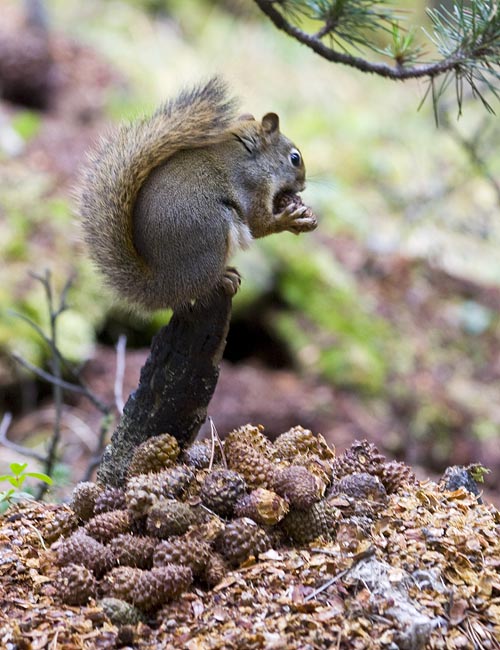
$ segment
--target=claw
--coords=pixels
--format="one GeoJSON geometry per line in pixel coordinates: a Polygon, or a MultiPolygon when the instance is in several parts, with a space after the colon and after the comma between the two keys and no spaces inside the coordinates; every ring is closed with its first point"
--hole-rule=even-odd
{"type": "Polygon", "coordinates": [[[221,284],[226,294],[230,296],[234,296],[237,292],[241,284],[241,277],[239,273],[235,267],[227,267],[222,278],[221,284]]]}

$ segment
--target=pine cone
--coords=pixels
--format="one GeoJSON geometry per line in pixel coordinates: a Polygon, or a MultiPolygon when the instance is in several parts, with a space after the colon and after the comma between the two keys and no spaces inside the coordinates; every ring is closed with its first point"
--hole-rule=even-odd
{"type": "Polygon", "coordinates": [[[129,603],[123,600],[111,597],[100,599],[98,604],[104,611],[106,615],[113,624],[117,626],[131,625],[135,625],[143,620],[143,615],[138,609],[129,603]]]}
{"type": "Polygon", "coordinates": [[[127,483],[126,492],[125,496],[129,512],[137,519],[147,515],[152,506],[164,497],[171,499],[175,497],[184,495],[190,484],[195,480],[195,476],[191,469],[185,466],[177,465],[157,473],[139,474],[130,478],[127,483]]]}
{"type": "Polygon", "coordinates": [[[184,501],[189,502],[200,501],[201,497],[200,497],[202,486],[206,478],[213,470],[204,469],[200,469],[195,471],[194,478],[190,483],[187,489],[185,490],[180,498],[184,501]]]}
{"type": "Polygon", "coordinates": [[[298,466],[303,466],[310,472],[316,476],[326,485],[330,484],[332,480],[333,468],[332,469],[333,461],[328,461],[321,459],[318,455],[298,454],[293,459],[293,465],[298,466]]]}
{"type": "Polygon", "coordinates": [[[251,556],[256,556],[270,548],[270,540],[264,529],[251,519],[245,517],[236,519],[227,524],[216,540],[216,549],[232,566],[237,566],[245,561],[251,556]]]}
{"type": "Polygon", "coordinates": [[[150,569],[152,565],[153,555],[157,540],[147,536],[142,536],[125,533],[117,536],[110,541],[109,547],[115,559],[115,563],[120,566],[127,566],[145,569],[150,569]]]}
{"type": "Polygon", "coordinates": [[[209,545],[213,544],[225,527],[225,524],[223,520],[217,516],[213,516],[199,525],[198,523],[192,530],[188,531],[187,535],[192,535],[208,543],[209,545]]]}
{"type": "Polygon", "coordinates": [[[140,576],[144,573],[143,570],[135,567],[122,566],[114,568],[105,575],[100,584],[101,590],[105,596],[119,599],[134,604],[132,596],[133,591],[138,583],[140,576]]]}
{"type": "Polygon", "coordinates": [[[277,214],[283,211],[287,208],[294,211],[300,208],[305,208],[304,212],[301,213],[302,223],[294,230],[296,233],[301,232],[308,232],[314,230],[317,226],[317,218],[312,209],[304,204],[300,195],[288,191],[284,191],[277,194],[274,199],[272,208],[273,214],[277,214]]]}
{"type": "Polygon", "coordinates": [[[56,581],[59,596],[61,601],[69,605],[86,605],[90,599],[95,597],[97,590],[97,583],[94,576],[89,569],[82,565],[73,563],[61,568],[56,581]]]}
{"type": "Polygon", "coordinates": [[[327,499],[335,505],[335,497],[339,495],[343,498],[344,502],[339,506],[343,513],[349,515],[363,515],[370,516],[374,514],[384,507],[387,502],[387,494],[384,486],[378,477],[362,472],[345,476],[332,486],[332,489],[327,499]]]}
{"type": "Polygon", "coordinates": [[[112,566],[113,562],[113,557],[111,551],[97,540],[85,534],[83,530],[80,529],[69,537],[56,543],[54,550],[56,551],[57,563],[60,565],[68,565],[72,563],[81,564],[93,572],[96,577],[100,576],[112,566]]]}
{"type": "Polygon", "coordinates": [[[296,455],[316,456],[320,459],[331,463],[335,457],[335,452],[328,444],[321,434],[315,435],[309,430],[304,429],[300,426],[296,426],[277,437],[274,443],[274,447],[279,458],[290,462],[294,464],[300,464],[296,462],[296,455]]]}
{"type": "Polygon", "coordinates": [[[219,446],[215,445],[212,451],[212,445],[210,440],[202,440],[194,443],[183,451],[181,457],[182,462],[194,469],[205,469],[209,467],[213,455],[213,463],[220,462],[221,456],[219,446]]]}
{"type": "Polygon", "coordinates": [[[155,475],[157,480],[161,495],[168,498],[180,497],[188,490],[190,483],[196,478],[192,470],[186,466],[181,465],[177,465],[159,472],[155,475]]]}
{"type": "Polygon", "coordinates": [[[84,528],[85,532],[99,541],[105,543],[120,534],[127,532],[130,527],[131,519],[129,513],[123,510],[117,510],[106,512],[97,515],[88,521],[84,528]]]}
{"type": "Polygon", "coordinates": [[[79,482],[73,490],[70,505],[70,506],[74,512],[81,520],[86,521],[92,517],[94,513],[95,504],[96,500],[103,490],[102,486],[93,482],[79,482]]]}
{"type": "Polygon", "coordinates": [[[221,582],[228,572],[229,568],[225,560],[219,553],[212,552],[209,557],[204,572],[204,578],[209,587],[214,587],[221,582]]]}
{"type": "Polygon", "coordinates": [[[226,440],[225,451],[228,464],[230,468],[237,472],[243,477],[250,489],[261,487],[268,489],[272,489],[276,467],[274,463],[258,450],[244,442],[233,441],[229,446],[226,440]]]}
{"type": "Polygon", "coordinates": [[[387,497],[386,490],[378,477],[362,472],[346,476],[339,480],[333,487],[332,494],[342,494],[354,500],[359,501],[365,500],[387,502],[387,497]]]}
{"type": "Polygon", "coordinates": [[[293,465],[279,470],[275,473],[274,490],[281,496],[286,499],[289,504],[297,509],[306,510],[323,497],[326,487],[322,481],[304,467],[296,465],[293,465]]]}
{"type": "Polygon", "coordinates": [[[273,443],[264,435],[262,426],[255,426],[248,424],[229,433],[224,440],[224,450],[226,457],[234,443],[238,445],[242,444],[247,445],[268,459],[273,460],[276,455],[273,443]]]}
{"type": "Polygon", "coordinates": [[[416,476],[410,466],[402,462],[392,460],[383,465],[382,471],[379,476],[388,494],[396,493],[400,489],[414,487],[418,482],[416,476]]]}
{"type": "Polygon", "coordinates": [[[236,501],[246,492],[247,488],[245,481],[239,473],[231,470],[223,469],[215,469],[207,475],[201,488],[200,495],[202,501],[205,506],[220,516],[226,518],[232,515],[236,501]]]}
{"type": "Polygon", "coordinates": [[[167,433],[151,437],[136,448],[132,457],[128,470],[128,475],[133,476],[139,474],[159,471],[174,464],[179,454],[180,450],[178,443],[175,437],[167,433]]]}
{"type": "Polygon", "coordinates": [[[172,499],[159,501],[151,507],[147,518],[146,527],[149,534],[161,538],[167,538],[173,535],[181,535],[187,531],[189,527],[197,522],[197,516],[195,510],[188,505],[172,499]]]}
{"type": "Polygon", "coordinates": [[[307,544],[320,537],[326,540],[330,540],[334,539],[337,521],[340,513],[337,509],[326,501],[322,500],[315,504],[310,508],[306,510],[291,510],[282,523],[283,529],[290,538],[299,544],[307,544]]]}
{"type": "Polygon", "coordinates": [[[282,520],[289,510],[288,504],[284,499],[274,492],[263,488],[257,488],[250,493],[242,496],[237,502],[234,510],[237,517],[247,517],[262,525],[272,526],[282,520]]]}
{"type": "Polygon", "coordinates": [[[95,501],[94,514],[96,515],[115,510],[125,510],[127,506],[124,491],[119,488],[109,487],[102,490],[102,491],[97,497],[95,501]]]}
{"type": "Polygon", "coordinates": [[[340,456],[335,459],[333,463],[333,477],[338,479],[350,474],[363,472],[374,475],[380,476],[383,471],[383,465],[387,462],[385,458],[372,443],[365,440],[361,441],[356,441],[340,456]]]}
{"type": "Polygon", "coordinates": [[[193,578],[191,569],[187,566],[173,565],[166,565],[168,566],[154,568],[149,571],[142,572],[138,577],[137,583],[130,594],[133,604],[145,611],[154,610],[165,603],[174,599],[189,588],[192,582],[193,578]]]}
{"type": "Polygon", "coordinates": [[[153,563],[155,567],[166,566],[170,564],[178,564],[188,566],[192,571],[194,575],[198,575],[204,570],[211,552],[209,544],[192,531],[184,535],[176,537],[160,542],[155,549],[153,563]]]}
{"type": "Polygon", "coordinates": [[[133,518],[139,519],[147,514],[153,505],[162,495],[161,487],[158,482],[157,474],[140,474],[130,478],[127,483],[126,492],[126,499],[128,510],[131,514],[133,518]]]}
{"type": "Polygon", "coordinates": [[[43,535],[44,539],[49,543],[53,543],[61,536],[66,537],[78,527],[78,518],[72,510],[62,510],[55,513],[52,519],[45,524],[43,535]]]}

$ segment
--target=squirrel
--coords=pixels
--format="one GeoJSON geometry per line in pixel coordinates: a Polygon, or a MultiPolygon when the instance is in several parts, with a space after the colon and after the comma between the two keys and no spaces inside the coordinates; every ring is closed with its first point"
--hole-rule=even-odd
{"type": "Polygon", "coordinates": [[[229,97],[226,84],[215,76],[205,84],[183,92],[176,98],[164,104],[150,117],[122,126],[100,143],[84,169],[79,197],[79,211],[85,238],[92,257],[111,287],[132,306],[149,310],[184,307],[209,295],[218,286],[232,296],[241,282],[237,270],[226,265],[237,248],[247,248],[252,239],[283,231],[297,233],[313,230],[317,224],[316,217],[296,194],[305,188],[305,167],[299,150],[279,130],[279,117],[269,112],[259,122],[249,114],[237,117],[235,101],[229,97]]]}

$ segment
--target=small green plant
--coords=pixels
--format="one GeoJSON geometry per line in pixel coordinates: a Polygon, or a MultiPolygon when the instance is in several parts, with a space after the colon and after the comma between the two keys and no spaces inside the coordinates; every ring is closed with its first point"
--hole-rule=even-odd
{"type": "Polygon", "coordinates": [[[7,482],[14,486],[6,490],[0,491],[0,506],[7,504],[14,499],[32,498],[30,494],[22,490],[24,483],[28,477],[37,479],[49,485],[52,485],[52,480],[46,473],[26,471],[28,463],[18,463],[14,462],[9,465],[11,473],[0,475],[0,482],[7,482]]]}
{"type": "Polygon", "coordinates": [[[469,465],[466,469],[471,478],[478,483],[484,483],[484,477],[492,471],[478,463],[474,463],[476,464],[469,465]]]}

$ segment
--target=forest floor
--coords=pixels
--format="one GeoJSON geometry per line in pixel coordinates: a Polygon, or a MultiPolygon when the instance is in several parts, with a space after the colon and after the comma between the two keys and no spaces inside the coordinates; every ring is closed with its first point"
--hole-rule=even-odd
{"type": "MultiPolygon", "coordinates": [[[[330,514],[324,522],[309,510],[291,512],[276,526],[267,526],[272,544],[258,553],[246,550],[247,559],[220,570],[220,556],[228,547],[211,544],[207,563],[219,556],[216,580],[196,574],[194,582],[152,606],[138,604],[137,599],[156,597],[163,584],[155,582],[160,568],[132,568],[111,560],[102,578],[104,554],[120,552],[123,540],[116,547],[106,531],[107,542],[92,541],[102,555],[97,564],[92,552],[79,552],[78,535],[89,542],[89,533],[103,539],[93,523],[118,511],[98,515],[50,546],[49,542],[64,530],[63,523],[75,517],[68,506],[38,503],[14,506],[0,518],[0,645],[7,650],[136,648],[142,650],[160,648],[198,650],[326,650],[380,650],[390,648],[445,650],[500,648],[500,594],[499,513],[494,507],[478,503],[478,499],[463,488],[449,490],[446,485],[416,481],[407,466],[388,464],[369,446],[350,451],[332,464],[344,472],[339,493],[315,504],[317,514],[322,503],[330,514]],[[134,597],[136,581],[146,579],[141,592],[134,597]],[[285,529],[297,539],[282,538],[285,529]],[[355,473],[360,461],[366,473],[355,473]],[[316,540],[317,526],[324,532],[316,540]],[[60,553],[65,544],[71,552],[60,553]],[[285,523],[293,515],[295,524],[285,523]],[[87,570],[94,566],[95,578],[87,570]]],[[[196,538],[195,545],[187,547],[180,562],[198,562],[197,546],[210,540],[196,538]]],[[[256,523],[249,519],[217,520],[217,529],[223,533],[238,522],[256,523]]],[[[188,534],[153,542],[159,550],[164,544],[187,543],[188,534]]],[[[170,580],[179,566],[167,564],[170,580]]],[[[228,545],[240,555],[241,551],[228,539],[228,545]]]]}

